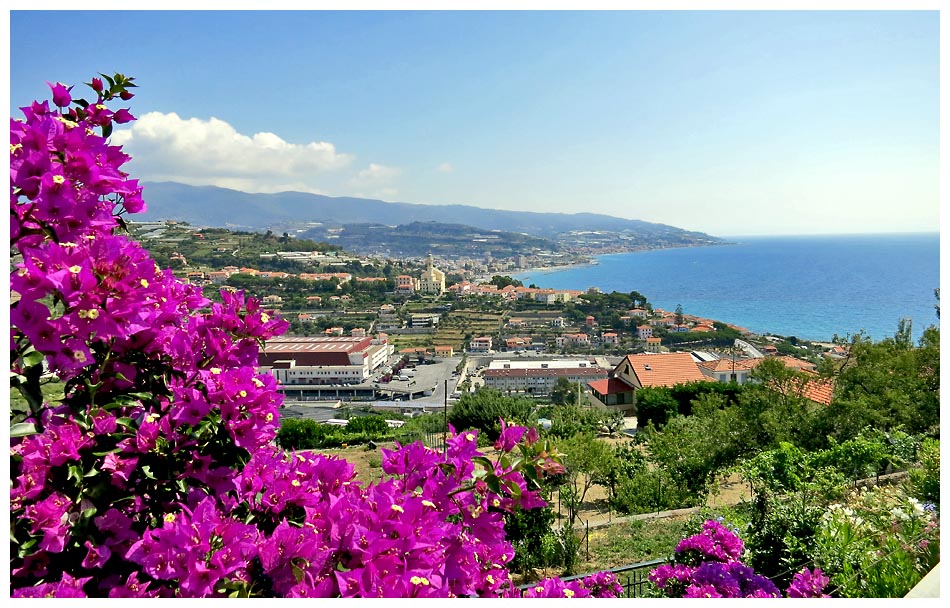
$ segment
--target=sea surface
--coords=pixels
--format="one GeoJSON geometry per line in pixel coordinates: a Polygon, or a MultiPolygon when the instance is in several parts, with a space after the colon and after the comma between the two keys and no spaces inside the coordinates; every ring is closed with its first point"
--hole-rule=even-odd
{"type": "Polygon", "coordinates": [[[940,323],[936,315],[934,289],[939,287],[939,234],[908,234],[781,237],[727,237],[732,245],[671,249],[598,256],[595,264],[554,270],[532,270],[511,276],[525,283],[547,288],[584,290],[595,286],[606,292],[640,292],[656,307],[672,311],[681,304],[684,312],[741,326],[759,334],[775,334],[819,341],[862,332],[876,340],[894,335],[901,317],[912,319],[914,339],[919,338],[925,327],[940,323]]]}

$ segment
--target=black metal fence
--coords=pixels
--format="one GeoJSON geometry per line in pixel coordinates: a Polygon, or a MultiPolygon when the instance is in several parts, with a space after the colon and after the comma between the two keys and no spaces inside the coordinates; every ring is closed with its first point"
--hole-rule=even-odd
{"type": "MultiPolygon", "coordinates": [[[[651,561],[632,564],[610,569],[609,571],[615,574],[619,583],[623,589],[622,597],[629,598],[644,597],[646,587],[651,584],[648,579],[649,573],[659,566],[672,563],[670,559],[660,559],[651,561]]],[[[582,579],[594,573],[588,573],[560,578],[566,582],[582,579]]],[[[519,586],[519,589],[524,590],[531,588],[536,583],[528,583],[519,586]]]]}

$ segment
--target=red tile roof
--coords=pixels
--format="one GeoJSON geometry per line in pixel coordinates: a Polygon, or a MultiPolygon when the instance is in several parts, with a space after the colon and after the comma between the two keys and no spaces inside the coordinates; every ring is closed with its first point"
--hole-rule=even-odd
{"type": "Polygon", "coordinates": [[[828,405],[832,402],[834,387],[833,379],[821,378],[815,373],[803,369],[803,373],[815,377],[803,385],[801,395],[810,400],[824,405],[828,405]]]}
{"type": "Polygon", "coordinates": [[[790,356],[786,355],[774,357],[774,358],[783,362],[788,368],[798,370],[805,370],[814,371],[817,366],[813,363],[790,356]]]}
{"type": "Polygon", "coordinates": [[[630,363],[637,378],[642,386],[668,386],[695,381],[707,381],[708,379],[699,368],[689,353],[680,352],[678,353],[646,354],[628,355],[625,360],[630,363]]]}
{"type": "Polygon", "coordinates": [[[601,395],[606,395],[623,393],[635,390],[635,388],[619,378],[606,378],[608,379],[599,380],[588,383],[592,390],[601,395]]]}

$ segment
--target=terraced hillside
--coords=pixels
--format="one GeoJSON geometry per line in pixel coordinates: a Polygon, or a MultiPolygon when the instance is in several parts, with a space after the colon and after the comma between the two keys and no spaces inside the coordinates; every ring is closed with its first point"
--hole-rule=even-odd
{"type": "Polygon", "coordinates": [[[504,322],[507,311],[489,312],[468,308],[453,310],[442,319],[432,341],[434,346],[451,346],[457,350],[462,350],[467,346],[466,342],[473,337],[488,335],[496,336],[504,322]]]}

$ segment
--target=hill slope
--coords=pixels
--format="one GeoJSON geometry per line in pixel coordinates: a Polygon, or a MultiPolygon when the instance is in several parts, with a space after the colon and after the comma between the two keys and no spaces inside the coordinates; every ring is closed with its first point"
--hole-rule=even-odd
{"type": "Polygon", "coordinates": [[[384,202],[379,200],[348,197],[333,197],[295,192],[268,194],[252,194],[210,186],[197,187],[173,182],[158,182],[144,184],[148,212],[136,220],[174,219],[202,226],[216,226],[259,230],[270,229],[276,231],[305,229],[317,223],[339,226],[346,224],[380,224],[394,226],[422,222],[471,225],[484,230],[500,230],[523,233],[544,238],[558,238],[567,233],[578,232],[595,232],[626,233],[638,246],[649,247],[683,246],[722,243],[721,239],[703,233],[686,231],[672,226],[591,213],[569,214],[495,210],[463,205],[428,205],[384,202]]]}

